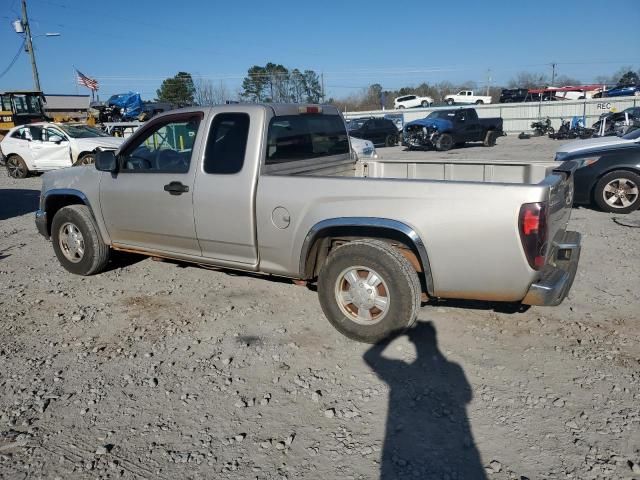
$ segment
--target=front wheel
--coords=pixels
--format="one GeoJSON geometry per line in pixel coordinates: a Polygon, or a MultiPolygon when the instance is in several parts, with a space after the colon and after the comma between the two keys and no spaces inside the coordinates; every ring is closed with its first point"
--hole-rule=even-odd
{"type": "Polygon", "coordinates": [[[354,241],[340,246],[331,252],[319,275],[318,284],[318,293],[321,306],[330,323],[342,334],[354,340],[367,343],[376,343],[396,332],[406,329],[415,322],[420,304],[421,290],[417,273],[410,263],[397,249],[382,241],[370,239],[354,241]]]}
{"type": "Polygon", "coordinates": [[[16,155],[12,155],[7,158],[6,165],[8,175],[12,178],[19,179],[23,179],[27,177],[29,173],[28,168],[24,160],[20,156],[16,155]]]}
{"type": "Polygon", "coordinates": [[[437,138],[435,143],[435,147],[437,151],[447,151],[451,149],[454,145],[453,138],[450,134],[444,133],[437,138]]]}
{"type": "Polygon", "coordinates": [[[74,165],[75,166],[89,165],[93,165],[95,162],[95,154],[93,153],[88,153],[83,155],[78,159],[74,165]]]}
{"type": "Polygon", "coordinates": [[[399,107],[398,105],[398,109],[405,109],[405,106],[404,105],[400,105],[399,107]]]}
{"type": "Polygon", "coordinates": [[[428,101],[423,101],[422,100],[421,105],[423,108],[428,108],[430,105],[428,101]]]}
{"type": "Polygon", "coordinates": [[[85,276],[98,273],[104,269],[109,259],[109,247],[104,243],[89,209],[86,205],[70,205],[59,210],[53,218],[51,229],[52,242],[55,253],[61,265],[67,270],[72,273],[85,276]]]}
{"type": "Polygon", "coordinates": [[[594,199],[599,208],[606,212],[610,212],[624,214],[637,210],[640,206],[640,197],[639,193],[640,185],[640,175],[629,171],[620,170],[611,172],[603,176],[596,185],[594,192],[594,199]]]}

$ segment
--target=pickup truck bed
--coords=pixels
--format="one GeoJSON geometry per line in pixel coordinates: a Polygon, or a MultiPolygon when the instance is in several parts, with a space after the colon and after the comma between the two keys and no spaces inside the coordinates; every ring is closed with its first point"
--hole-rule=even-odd
{"type": "Polygon", "coordinates": [[[566,231],[573,197],[573,163],[553,164],[381,160],[353,161],[345,126],[337,110],[328,106],[272,105],[233,105],[221,107],[189,109],[155,117],[128,139],[118,152],[100,152],[94,168],[69,168],[45,175],[36,223],[41,234],[52,239],[57,257],[67,270],[85,275],[99,272],[107,264],[109,248],[197,263],[317,282],[320,303],[330,322],[345,335],[361,341],[378,341],[395,330],[409,326],[415,319],[421,296],[516,302],[552,306],[563,300],[573,280],[580,252],[580,235],[566,231]]]}

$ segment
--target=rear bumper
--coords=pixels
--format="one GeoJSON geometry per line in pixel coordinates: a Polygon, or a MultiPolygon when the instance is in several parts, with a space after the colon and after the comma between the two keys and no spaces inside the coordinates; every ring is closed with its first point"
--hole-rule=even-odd
{"type": "Polygon", "coordinates": [[[47,216],[46,212],[41,210],[37,210],[35,216],[35,222],[38,232],[46,238],[49,239],[47,216]]]}
{"type": "Polygon", "coordinates": [[[555,242],[552,262],[542,268],[540,278],[532,284],[521,303],[529,305],[554,306],[561,303],[567,295],[573,283],[578,266],[581,248],[581,235],[574,231],[566,231],[562,242],[555,242]]]}

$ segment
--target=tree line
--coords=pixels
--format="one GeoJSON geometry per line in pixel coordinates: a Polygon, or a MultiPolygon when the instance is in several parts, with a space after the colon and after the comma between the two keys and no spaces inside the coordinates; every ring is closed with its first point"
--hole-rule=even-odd
{"type": "MultiPolygon", "coordinates": [[[[157,91],[157,100],[170,103],[180,107],[194,105],[207,106],[224,103],[229,100],[240,99],[247,102],[284,103],[320,103],[325,101],[321,78],[314,70],[289,69],[280,64],[270,62],[263,66],[255,65],[249,68],[238,92],[231,92],[224,82],[214,83],[210,80],[199,78],[195,81],[190,73],[180,71],[173,77],[165,79],[157,91]]],[[[471,81],[454,83],[446,81],[431,84],[423,82],[416,86],[407,86],[396,89],[385,89],[380,83],[375,83],[343,98],[330,98],[326,102],[337,106],[346,111],[378,109],[382,107],[392,108],[394,98],[406,95],[428,96],[439,102],[447,95],[463,89],[475,90],[491,96],[497,101],[503,88],[544,88],[550,85],[552,80],[547,74],[532,72],[519,72],[503,86],[495,86],[488,88],[471,81]]],[[[597,76],[594,83],[612,86],[640,83],[640,70],[635,71],[630,67],[624,67],[610,75],[597,76]]],[[[554,86],[581,85],[579,80],[562,74],[554,79],[554,86]]]]}

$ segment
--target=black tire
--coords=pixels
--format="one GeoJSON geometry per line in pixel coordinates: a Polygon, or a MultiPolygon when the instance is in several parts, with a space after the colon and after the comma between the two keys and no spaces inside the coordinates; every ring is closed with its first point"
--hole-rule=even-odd
{"type": "Polygon", "coordinates": [[[475,104],[478,105],[484,104],[484,101],[479,99],[479,100],[476,101],[475,104]]]}
{"type": "Polygon", "coordinates": [[[497,136],[498,136],[496,132],[492,130],[491,130],[486,133],[485,138],[482,144],[486,147],[492,147],[496,145],[497,136]]]}
{"type": "Polygon", "coordinates": [[[454,144],[453,137],[447,133],[443,133],[436,139],[435,147],[437,151],[447,151],[452,148],[454,144]]]}
{"type": "Polygon", "coordinates": [[[95,164],[95,153],[91,152],[93,153],[87,153],[80,156],[74,165],[74,166],[91,165],[95,164]]]}
{"type": "Polygon", "coordinates": [[[400,105],[399,104],[398,109],[405,109],[405,106],[404,105],[400,105]]]}
{"type": "Polygon", "coordinates": [[[454,105],[454,101],[453,99],[450,99],[446,100],[447,105],[454,105]]]}
{"type": "Polygon", "coordinates": [[[86,205],[71,205],[60,209],[53,218],[51,230],[52,243],[56,255],[61,265],[68,271],[75,274],[86,276],[98,273],[104,269],[108,262],[110,251],[108,246],[104,243],[89,209],[86,205]],[[82,247],[82,254],[73,253],[74,247],[69,245],[69,234],[65,235],[73,226],[81,234],[77,243],[82,247]],[[71,260],[72,255],[76,261],[71,260]],[[64,247],[65,242],[68,248],[64,247]]]}
{"type": "MultiPolygon", "coordinates": [[[[409,328],[416,321],[421,295],[421,288],[418,276],[411,264],[398,250],[383,241],[371,239],[363,239],[354,241],[340,246],[331,252],[321,270],[318,281],[318,296],[323,311],[331,324],[341,333],[351,339],[366,343],[376,343],[399,331],[409,328]],[[341,288],[347,284],[345,272],[359,272],[357,277],[365,287],[376,290],[376,295],[380,294],[380,286],[388,301],[388,309],[377,321],[373,315],[371,322],[360,323],[354,319],[361,313],[354,303],[341,304],[338,299],[338,292],[350,293],[350,285],[346,291],[341,288]],[[360,275],[361,271],[366,273],[366,269],[374,272],[382,281],[378,286],[372,287],[365,282],[365,277],[360,275]]],[[[378,307],[370,307],[369,313],[378,307]]]]}
{"type": "Polygon", "coordinates": [[[606,212],[625,214],[635,211],[640,207],[640,195],[638,192],[640,188],[640,175],[631,171],[621,170],[617,170],[608,173],[599,180],[594,189],[593,196],[593,200],[600,209],[606,212]],[[615,199],[617,193],[606,191],[607,187],[614,189],[621,189],[629,192],[622,198],[615,199]],[[628,204],[624,205],[623,199],[628,204]],[[631,193],[635,191],[635,194],[631,193]]]}
{"type": "Polygon", "coordinates": [[[397,144],[397,136],[395,135],[387,135],[385,139],[385,147],[389,147],[394,146],[397,144]]]}
{"type": "Polygon", "coordinates": [[[423,108],[428,108],[430,105],[428,101],[423,101],[422,100],[421,105],[423,108]]]}
{"type": "Polygon", "coordinates": [[[7,173],[9,177],[17,179],[24,179],[29,175],[29,171],[27,166],[23,159],[19,155],[13,154],[7,157],[6,165],[7,173]]]}

